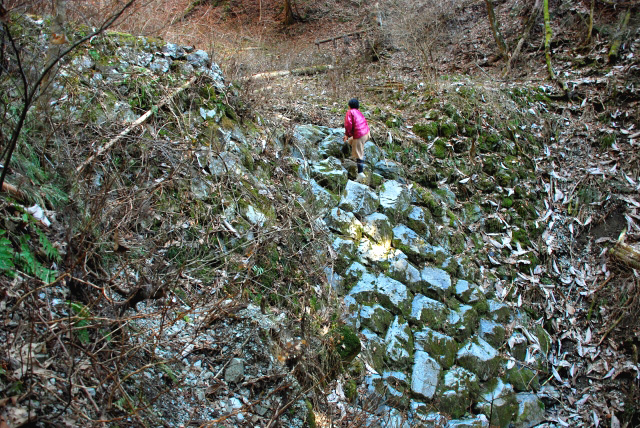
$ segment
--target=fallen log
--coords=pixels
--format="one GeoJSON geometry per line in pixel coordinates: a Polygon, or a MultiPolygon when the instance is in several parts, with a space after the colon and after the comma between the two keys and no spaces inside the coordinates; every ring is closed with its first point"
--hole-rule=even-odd
{"type": "Polygon", "coordinates": [[[614,258],[619,261],[634,269],[640,270],[640,249],[634,247],[619,240],[616,245],[609,250],[609,254],[614,258]]]}
{"type": "Polygon", "coordinates": [[[305,67],[289,70],[283,70],[268,72],[260,73],[252,75],[246,78],[246,80],[258,80],[267,79],[275,77],[280,77],[290,75],[303,75],[308,76],[321,73],[329,70],[333,69],[333,65],[327,64],[325,65],[320,65],[305,67]]]}

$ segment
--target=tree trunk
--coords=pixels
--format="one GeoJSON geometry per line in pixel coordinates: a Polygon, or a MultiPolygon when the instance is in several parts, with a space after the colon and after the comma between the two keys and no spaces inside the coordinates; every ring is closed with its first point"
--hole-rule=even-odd
{"type": "Polygon", "coordinates": [[[595,0],[591,0],[590,12],[589,19],[589,24],[588,29],[587,36],[584,43],[585,46],[589,45],[591,42],[592,35],[593,29],[594,16],[595,4],[595,0]]]}
{"type": "Polygon", "coordinates": [[[515,63],[524,43],[528,37],[531,30],[536,21],[538,16],[541,3],[541,0],[536,0],[530,13],[530,15],[520,38],[515,49],[509,59],[503,75],[505,78],[511,71],[511,66],[515,63]]]}
{"type": "Polygon", "coordinates": [[[493,4],[493,0],[485,0],[490,26],[499,50],[502,57],[507,61],[509,57],[508,49],[505,42],[500,30],[499,23],[496,17],[493,4]]]}
{"type": "Polygon", "coordinates": [[[631,8],[628,8],[626,11],[624,16],[621,21],[620,25],[610,49],[608,54],[608,58],[609,62],[613,62],[618,58],[619,54],[619,49],[621,45],[625,35],[628,24],[630,20],[631,14],[631,8]]]}
{"type": "Polygon", "coordinates": [[[565,93],[565,95],[568,95],[568,88],[566,84],[561,79],[557,78],[552,66],[551,57],[551,50],[550,46],[552,37],[552,31],[550,22],[549,5],[549,0],[544,0],[543,6],[543,10],[545,30],[545,37],[544,41],[545,53],[545,57],[548,71],[550,79],[560,85],[565,93]]]}
{"type": "Polygon", "coordinates": [[[291,0],[285,0],[284,3],[284,10],[285,14],[283,23],[285,24],[283,25],[292,25],[294,22],[294,17],[291,2],[291,0]]]}

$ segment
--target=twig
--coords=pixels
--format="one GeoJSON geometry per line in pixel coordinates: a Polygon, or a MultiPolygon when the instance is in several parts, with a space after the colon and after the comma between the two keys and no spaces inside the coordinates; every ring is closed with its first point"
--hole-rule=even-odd
{"type": "Polygon", "coordinates": [[[611,331],[617,327],[617,326],[621,321],[624,315],[625,314],[623,314],[618,317],[618,318],[605,332],[599,342],[597,346],[600,346],[604,340],[611,331]]]}
{"type": "Polygon", "coordinates": [[[134,129],[146,121],[153,113],[153,112],[162,107],[176,96],[193,84],[198,76],[194,76],[188,81],[180,87],[163,99],[135,121],[115,137],[110,140],[103,146],[99,148],[95,154],[91,156],[76,169],[76,173],[81,173],[94,159],[100,156],[107,151],[117,142],[127,135],[134,129]]]}

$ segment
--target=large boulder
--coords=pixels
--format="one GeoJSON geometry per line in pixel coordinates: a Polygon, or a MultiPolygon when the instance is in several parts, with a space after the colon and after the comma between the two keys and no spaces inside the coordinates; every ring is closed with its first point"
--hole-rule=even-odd
{"type": "Polygon", "coordinates": [[[455,362],[456,355],[458,350],[458,344],[453,338],[437,331],[425,326],[422,330],[414,333],[414,344],[416,351],[424,351],[430,354],[445,369],[450,368],[455,362]]]}
{"type": "Polygon", "coordinates": [[[518,404],[516,396],[511,385],[505,383],[499,378],[487,383],[480,395],[480,399],[476,405],[476,410],[488,416],[491,425],[506,428],[515,420],[518,410],[518,404]]]}
{"type": "Polygon", "coordinates": [[[455,310],[451,310],[449,314],[448,321],[445,331],[452,336],[459,340],[463,340],[469,338],[476,329],[478,321],[478,315],[474,308],[468,305],[459,305],[455,310]]]}
{"type": "Polygon", "coordinates": [[[377,210],[379,203],[378,195],[374,192],[366,185],[352,181],[348,181],[346,185],[345,190],[339,205],[341,209],[355,213],[362,217],[367,216],[373,213],[377,210]]]}
{"type": "Polygon", "coordinates": [[[417,294],[413,299],[410,317],[411,320],[419,323],[425,323],[434,328],[441,328],[445,324],[448,317],[449,310],[445,304],[425,296],[421,294],[417,294]]]}
{"type": "Polygon", "coordinates": [[[411,310],[411,304],[413,297],[404,284],[381,273],[376,279],[375,288],[376,297],[379,302],[393,313],[398,314],[408,315],[411,310]]]}
{"type": "Polygon", "coordinates": [[[348,180],[348,175],[346,170],[342,166],[341,162],[336,157],[329,157],[329,158],[311,164],[311,175],[319,184],[335,192],[341,191],[345,186],[348,180]]]}
{"type": "Polygon", "coordinates": [[[430,356],[427,352],[421,351],[417,351],[415,354],[411,382],[411,391],[415,394],[426,399],[432,399],[434,396],[438,385],[440,373],[442,369],[438,362],[430,356]]]}
{"type": "Polygon", "coordinates": [[[368,328],[379,334],[384,334],[394,318],[390,311],[377,304],[371,306],[363,305],[360,311],[360,322],[361,326],[368,328]]]}
{"type": "Polygon", "coordinates": [[[438,390],[439,404],[439,409],[447,413],[456,418],[463,416],[470,407],[479,392],[479,383],[476,375],[469,371],[461,367],[456,366],[445,373],[443,381],[438,390]]]}
{"type": "Polygon", "coordinates": [[[386,358],[389,364],[391,364],[393,367],[402,368],[406,366],[410,363],[413,352],[413,335],[409,324],[402,318],[397,316],[389,327],[385,336],[386,358]]]}
{"type": "Polygon", "coordinates": [[[425,240],[429,240],[430,234],[429,224],[432,220],[432,217],[430,211],[423,207],[412,205],[408,212],[406,222],[409,227],[415,231],[423,236],[425,240]]]}
{"type": "Polygon", "coordinates": [[[424,251],[427,245],[426,241],[413,230],[402,224],[398,224],[393,229],[393,243],[394,247],[400,250],[408,256],[412,260],[419,263],[424,259],[424,251]]]}
{"type": "Polygon", "coordinates": [[[478,337],[474,337],[465,344],[457,353],[457,358],[458,364],[474,373],[483,381],[485,381],[495,376],[500,368],[501,358],[497,350],[482,339],[478,337]]]}
{"type": "Polygon", "coordinates": [[[518,410],[515,422],[514,424],[516,428],[528,428],[536,426],[542,423],[545,419],[545,406],[535,394],[529,393],[520,393],[515,395],[518,405],[518,410]]]}
{"type": "Polygon", "coordinates": [[[382,150],[371,141],[367,141],[364,146],[364,158],[367,163],[371,165],[377,164],[383,156],[382,150]]]}
{"type": "Polygon", "coordinates": [[[478,333],[477,331],[478,336],[487,342],[495,348],[499,348],[504,343],[505,335],[506,331],[504,325],[495,322],[490,320],[481,319],[479,323],[478,333]]]}
{"type": "Polygon", "coordinates": [[[426,294],[440,298],[447,298],[452,294],[453,290],[451,278],[449,274],[442,269],[431,267],[426,267],[421,270],[421,277],[424,283],[424,292],[426,294]]]}
{"type": "Polygon", "coordinates": [[[387,248],[391,247],[391,242],[393,237],[393,233],[391,223],[388,217],[381,213],[376,212],[367,216],[362,219],[363,229],[364,234],[368,236],[377,243],[387,248]]]}
{"type": "Polygon", "coordinates": [[[362,237],[362,225],[352,212],[346,211],[336,207],[330,211],[325,220],[328,227],[338,233],[352,238],[357,241],[362,237]]]}
{"type": "Polygon", "coordinates": [[[387,275],[407,285],[410,290],[414,292],[420,292],[423,283],[421,277],[420,272],[408,259],[406,255],[399,250],[396,250],[392,256],[388,260],[389,265],[387,271],[387,275]]]}
{"type": "Polygon", "coordinates": [[[388,160],[381,160],[376,163],[374,167],[374,171],[388,179],[396,179],[403,175],[404,175],[403,168],[402,164],[394,161],[388,160]]]}
{"type": "Polygon", "coordinates": [[[388,216],[397,220],[404,219],[409,211],[411,200],[411,194],[409,188],[394,180],[390,180],[383,183],[379,191],[379,199],[384,213],[388,216]]]}

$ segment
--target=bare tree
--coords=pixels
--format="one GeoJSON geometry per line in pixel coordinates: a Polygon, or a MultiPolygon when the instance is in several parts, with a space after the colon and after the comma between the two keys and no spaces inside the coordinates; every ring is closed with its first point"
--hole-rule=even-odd
{"type": "Polygon", "coordinates": [[[0,140],[3,151],[0,157],[3,167],[0,177],[0,189],[4,182],[13,154],[24,126],[27,115],[32,106],[37,102],[42,106],[48,104],[45,94],[58,65],[62,59],[83,43],[106,30],[132,6],[137,0],[130,0],[119,6],[109,15],[102,22],[97,28],[75,41],[69,41],[64,31],[64,27],[66,16],[66,7],[65,0],[56,0],[54,4],[54,17],[49,38],[49,44],[44,61],[40,61],[37,53],[29,55],[27,48],[21,45],[20,41],[19,26],[12,26],[12,13],[19,14],[17,10],[11,10],[3,11],[2,27],[2,37],[7,40],[9,61],[17,67],[11,75],[16,75],[15,86],[20,93],[22,98],[21,106],[15,122],[10,128],[8,139],[0,132],[0,140]]]}

